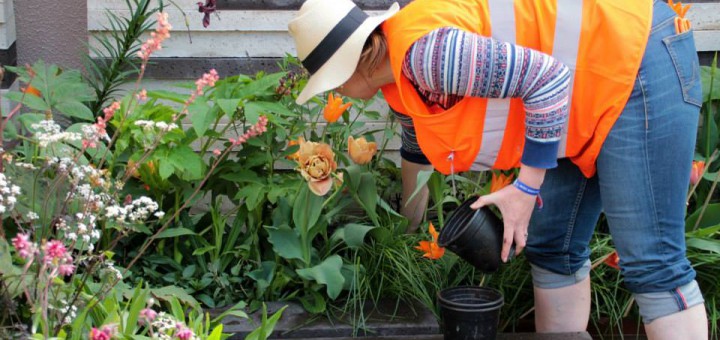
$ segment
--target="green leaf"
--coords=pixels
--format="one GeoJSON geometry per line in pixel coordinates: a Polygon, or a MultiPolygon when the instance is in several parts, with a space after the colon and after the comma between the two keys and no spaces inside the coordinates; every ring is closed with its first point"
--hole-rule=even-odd
{"type": "Polygon", "coordinates": [[[332,255],[326,259],[320,264],[311,268],[301,269],[297,269],[296,272],[304,279],[309,280],[313,280],[321,284],[327,285],[327,295],[333,300],[337,298],[341,292],[344,284],[344,278],[340,272],[343,263],[341,257],[338,255],[332,255]]]}
{"type": "Polygon", "coordinates": [[[693,248],[703,250],[720,254],[720,241],[712,239],[689,238],[685,241],[688,248],[693,248]]]}
{"type": "Polygon", "coordinates": [[[156,90],[154,91],[147,91],[148,98],[151,98],[169,100],[178,103],[184,104],[188,97],[187,95],[169,91],[165,90],[156,90]]]}
{"type": "Polygon", "coordinates": [[[306,311],[311,314],[319,314],[325,312],[327,307],[326,299],[323,295],[316,291],[311,289],[305,290],[306,294],[303,296],[299,297],[299,300],[303,306],[306,311]]]}
{"type": "Polygon", "coordinates": [[[686,231],[692,231],[695,227],[695,226],[702,212],[702,219],[698,225],[698,228],[702,228],[714,226],[720,224],[720,203],[715,203],[711,204],[708,204],[704,212],[702,206],[695,211],[689,216],[687,218],[685,222],[686,227],[686,231]]]}
{"type": "Polygon", "coordinates": [[[265,193],[265,185],[259,184],[251,183],[239,189],[235,197],[236,199],[243,200],[248,210],[253,211],[261,202],[264,197],[265,193]]]}
{"type": "Polygon", "coordinates": [[[273,282],[276,265],[274,261],[263,261],[258,269],[255,269],[246,275],[251,278],[257,282],[258,295],[263,295],[265,291],[270,285],[273,282]]]}
{"type": "Polygon", "coordinates": [[[41,121],[46,119],[44,114],[24,113],[20,115],[18,119],[21,123],[24,129],[30,132],[36,132],[36,129],[32,128],[32,125],[37,124],[41,121]]]}
{"type": "Polygon", "coordinates": [[[198,136],[202,137],[210,126],[217,118],[217,110],[211,110],[211,108],[207,103],[206,98],[200,97],[188,107],[188,111],[190,116],[191,123],[198,136]]]}
{"type": "Polygon", "coordinates": [[[217,99],[217,101],[216,101],[218,105],[224,113],[231,117],[234,115],[241,103],[242,99],[238,98],[233,98],[235,99],[217,99]]]}
{"type": "Polygon", "coordinates": [[[6,94],[5,93],[5,97],[10,100],[17,103],[21,103],[29,108],[33,110],[42,111],[46,111],[50,109],[50,107],[43,99],[38,97],[34,95],[11,91],[6,94]]]}
{"type": "Polygon", "coordinates": [[[161,232],[157,237],[158,239],[163,238],[171,238],[188,235],[198,235],[193,231],[192,230],[185,228],[179,227],[177,228],[167,229],[161,232]]]}
{"type": "Polygon", "coordinates": [[[190,295],[183,289],[179,287],[172,285],[174,286],[166,286],[164,287],[151,289],[151,294],[157,298],[166,301],[171,301],[172,298],[176,298],[185,304],[195,307],[199,307],[198,301],[190,295]]]}
{"type": "Polygon", "coordinates": [[[140,311],[146,306],[147,302],[147,296],[149,292],[148,290],[142,289],[142,281],[135,289],[133,296],[131,300],[131,305],[128,314],[123,334],[128,335],[133,335],[137,326],[137,322],[139,318],[140,311]]]}
{"type": "Polygon", "coordinates": [[[370,173],[363,173],[361,176],[360,187],[359,185],[358,195],[367,213],[372,216],[376,215],[376,209],[378,198],[376,183],[374,176],[370,173]]]}
{"type": "Polygon", "coordinates": [[[218,324],[213,330],[209,336],[208,336],[207,340],[222,340],[222,338],[223,324],[218,324]]]}
{"type": "Polygon", "coordinates": [[[164,180],[168,178],[174,173],[175,169],[174,165],[168,160],[160,160],[159,163],[159,173],[160,177],[164,180]]]}
{"type": "Polygon", "coordinates": [[[263,179],[254,171],[246,169],[242,169],[240,170],[222,174],[220,178],[230,181],[238,183],[254,183],[264,185],[266,181],[263,179]]]}
{"type": "Polygon", "coordinates": [[[339,239],[344,241],[350,248],[355,249],[360,248],[364,243],[364,239],[366,234],[375,227],[351,223],[346,225],[342,228],[337,229],[335,233],[333,234],[332,239],[339,239]]]}
{"type": "Polygon", "coordinates": [[[168,159],[173,165],[177,169],[184,173],[187,173],[187,176],[183,176],[184,179],[189,180],[196,180],[202,178],[203,174],[202,171],[204,163],[201,157],[191,148],[185,145],[186,146],[181,146],[170,149],[168,159]]]}
{"type": "Polygon", "coordinates": [[[197,256],[202,255],[206,253],[215,249],[217,247],[213,246],[207,246],[195,250],[192,254],[193,256],[197,256]]]}
{"type": "Polygon", "coordinates": [[[269,235],[268,240],[273,246],[274,251],[280,256],[288,260],[293,259],[303,260],[301,243],[299,235],[287,225],[283,225],[278,227],[267,226],[265,227],[269,235]]]}
{"type": "Polygon", "coordinates": [[[268,89],[272,87],[274,93],[274,88],[279,84],[279,80],[287,73],[283,72],[271,74],[258,79],[254,80],[250,82],[245,86],[239,90],[238,97],[243,98],[252,98],[269,92],[268,89]]]}
{"type": "Polygon", "coordinates": [[[72,100],[67,101],[61,102],[56,105],[57,110],[61,112],[70,117],[74,117],[88,121],[95,121],[91,110],[81,102],[72,100]]]}
{"type": "Polygon", "coordinates": [[[412,201],[414,198],[421,190],[427,183],[434,172],[434,170],[420,170],[417,175],[416,184],[415,188],[409,199],[406,201],[408,202],[412,201]]]}
{"type": "Polygon", "coordinates": [[[294,224],[301,232],[306,233],[316,224],[320,216],[322,209],[322,205],[324,201],[324,197],[318,196],[311,192],[306,184],[302,182],[301,187],[295,200],[293,207],[293,220],[294,224]]]}
{"type": "Polygon", "coordinates": [[[701,66],[701,75],[703,95],[703,101],[707,101],[710,95],[711,100],[716,100],[720,99],[720,70],[716,66],[713,73],[713,66],[701,66]],[[711,81],[712,83],[712,94],[710,93],[711,89],[711,81]]]}
{"type": "Polygon", "coordinates": [[[268,336],[272,334],[277,323],[283,312],[288,306],[283,307],[275,313],[272,317],[268,318],[267,317],[266,305],[263,302],[263,318],[261,326],[246,336],[244,340],[267,340],[268,336]]]}

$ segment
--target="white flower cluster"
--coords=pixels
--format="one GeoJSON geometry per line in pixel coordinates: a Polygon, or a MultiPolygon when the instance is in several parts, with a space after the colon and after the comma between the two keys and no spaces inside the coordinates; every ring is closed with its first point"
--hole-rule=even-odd
{"type": "Polygon", "coordinates": [[[58,309],[63,315],[67,313],[67,314],[63,320],[64,325],[65,324],[71,324],[77,317],[77,307],[74,305],[68,305],[68,303],[65,299],[61,299],[60,302],[63,306],[62,307],[58,309]]]}
{"type": "Polygon", "coordinates": [[[51,143],[65,141],[76,141],[81,140],[81,136],[79,133],[67,132],[63,132],[60,126],[52,120],[43,120],[38,123],[30,125],[33,129],[37,130],[36,135],[37,138],[41,147],[45,147],[51,143]]]}
{"type": "Polygon", "coordinates": [[[158,211],[159,207],[158,203],[145,196],[139,198],[134,200],[129,204],[123,207],[118,205],[114,205],[106,207],[106,217],[115,219],[118,223],[145,221],[153,212],[156,217],[161,218],[164,216],[164,212],[158,211]]]}
{"type": "Polygon", "coordinates": [[[113,277],[118,280],[122,280],[123,278],[122,273],[114,266],[114,262],[112,261],[106,261],[105,264],[105,268],[102,269],[101,272],[103,276],[107,275],[113,277]]]}
{"type": "Polygon", "coordinates": [[[146,120],[139,120],[135,122],[135,126],[141,126],[146,131],[151,131],[155,129],[165,132],[175,129],[179,128],[177,124],[173,123],[157,122],[146,120]]]}
{"type": "Polygon", "coordinates": [[[19,168],[22,168],[28,170],[36,170],[37,168],[36,166],[30,163],[20,162],[15,162],[14,165],[19,168]]]}
{"type": "MultiPolygon", "coordinates": [[[[152,321],[151,326],[158,331],[153,334],[155,339],[161,339],[166,340],[177,339],[176,335],[178,331],[182,328],[186,327],[184,324],[179,322],[169,315],[164,312],[158,313],[156,318],[152,321]],[[175,334],[175,336],[171,336],[170,334],[175,334]]],[[[198,340],[200,339],[197,335],[193,334],[189,339],[194,340],[198,340]]]]}
{"type": "Polygon", "coordinates": [[[2,214],[13,209],[15,204],[17,200],[16,196],[20,194],[20,187],[9,182],[5,175],[2,173],[0,173],[0,214],[2,214]]]}
{"type": "Polygon", "coordinates": [[[83,125],[82,130],[83,136],[85,140],[93,141],[97,141],[103,139],[110,142],[110,138],[106,131],[103,129],[98,128],[98,126],[94,124],[83,125]]]}

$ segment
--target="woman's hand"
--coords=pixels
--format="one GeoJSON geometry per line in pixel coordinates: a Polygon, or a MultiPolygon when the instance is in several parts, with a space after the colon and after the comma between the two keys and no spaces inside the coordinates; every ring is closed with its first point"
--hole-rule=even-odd
{"type": "MultiPolygon", "coordinates": [[[[503,262],[507,262],[511,246],[515,240],[515,250],[516,254],[520,254],[526,245],[528,233],[529,222],[536,202],[537,196],[531,195],[521,191],[513,185],[509,185],[504,188],[493,193],[479,197],[477,201],[471,205],[471,208],[478,209],[487,205],[494,205],[498,207],[502,215],[504,224],[504,231],[501,255],[503,262]]],[[[540,188],[545,175],[545,169],[533,168],[522,165],[519,176],[520,181],[534,188],[540,188]]]]}

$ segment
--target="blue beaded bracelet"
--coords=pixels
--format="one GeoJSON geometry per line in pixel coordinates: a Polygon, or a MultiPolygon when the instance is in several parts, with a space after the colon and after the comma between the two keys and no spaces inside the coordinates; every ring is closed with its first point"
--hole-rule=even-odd
{"type": "Polygon", "coordinates": [[[521,180],[517,179],[513,182],[513,186],[514,186],[521,191],[529,195],[536,196],[540,194],[540,189],[533,188],[520,181],[521,180]]]}

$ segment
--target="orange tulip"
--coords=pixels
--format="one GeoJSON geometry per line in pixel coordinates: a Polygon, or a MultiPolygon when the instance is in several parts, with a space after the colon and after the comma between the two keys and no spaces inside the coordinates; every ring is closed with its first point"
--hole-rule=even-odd
{"type": "Polygon", "coordinates": [[[36,88],[31,85],[27,85],[27,87],[21,89],[21,91],[27,94],[30,94],[39,97],[41,97],[41,92],[36,88]]]}
{"type": "Polygon", "coordinates": [[[300,141],[300,147],[298,156],[298,160],[301,174],[308,183],[310,190],[318,196],[323,196],[331,189],[333,182],[332,175],[338,167],[335,161],[335,155],[331,148],[328,144],[302,141],[300,141]]]}
{"type": "MultiPolygon", "coordinates": [[[[299,145],[300,143],[305,142],[303,136],[299,136],[297,140],[292,140],[288,142],[287,146],[290,147],[295,145],[299,145]]],[[[299,156],[300,152],[299,150],[294,153],[290,155],[289,154],[286,158],[290,160],[297,161],[299,160],[299,156]]]]}
{"type": "Polygon", "coordinates": [[[430,241],[420,241],[418,246],[414,248],[424,252],[423,258],[424,257],[435,260],[439,259],[443,256],[445,252],[445,248],[441,247],[437,244],[438,234],[434,227],[432,223],[430,223],[429,228],[429,233],[431,234],[432,240],[430,241]]]}
{"type": "Polygon", "coordinates": [[[609,266],[616,269],[620,270],[619,263],[619,257],[616,251],[615,251],[609,255],[605,260],[604,263],[609,266]]]}
{"type": "Polygon", "coordinates": [[[691,171],[690,178],[690,182],[693,186],[694,185],[698,183],[702,177],[704,170],[705,166],[705,162],[703,161],[693,161],[691,171]]]}
{"type": "Polygon", "coordinates": [[[369,163],[377,151],[377,147],[375,142],[367,142],[364,137],[360,137],[359,139],[355,139],[351,136],[349,136],[348,141],[348,149],[349,155],[353,162],[357,164],[361,165],[369,163]]]}
{"type": "Polygon", "coordinates": [[[675,3],[674,4],[673,0],[668,0],[668,4],[676,13],[680,18],[684,18],[691,5],[685,5],[685,6],[680,2],[679,1],[675,3]]]}
{"type": "Polygon", "coordinates": [[[350,102],[343,104],[342,98],[341,96],[335,97],[331,91],[328,96],[328,101],[323,111],[323,115],[326,121],[331,123],[336,122],[339,118],[352,104],[350,102]]]}
{"type": "Polygon", "coordinates": [[[513,179],[513,174],[507,175],[501,173],[500,172],[498,176],[494,171],[492,174],[491,181],[491,185],[490,192],[492,193],[497,191],[503,188],[511,183],[513,179]]]}

